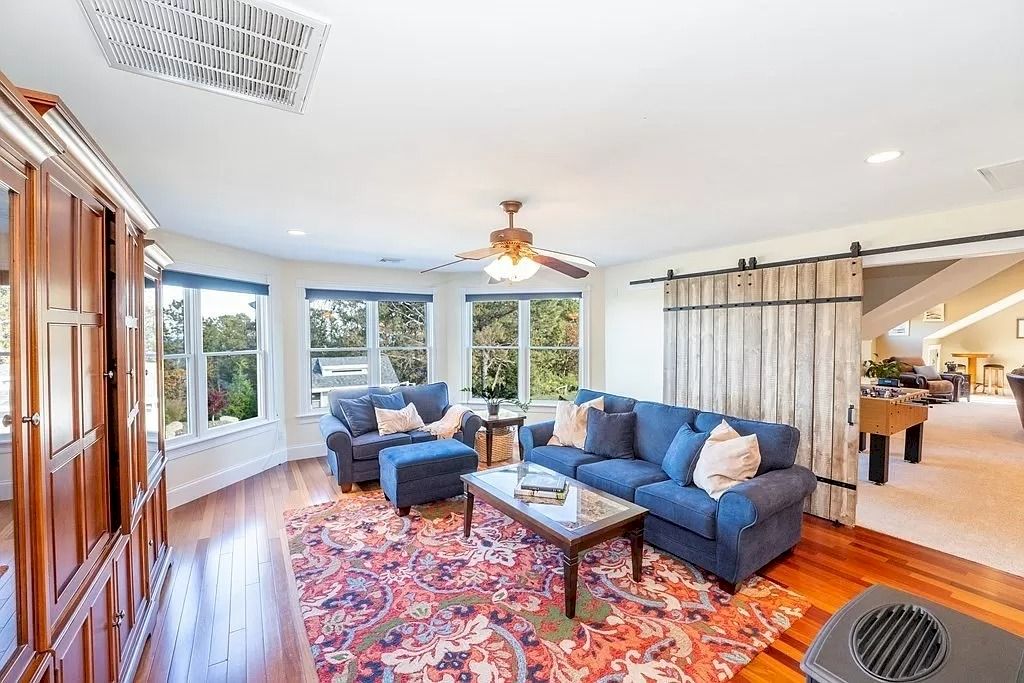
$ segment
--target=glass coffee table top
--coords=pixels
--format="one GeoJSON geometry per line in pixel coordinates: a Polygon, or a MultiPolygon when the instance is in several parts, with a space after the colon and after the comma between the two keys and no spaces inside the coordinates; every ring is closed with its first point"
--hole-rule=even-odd
{"type": "Polygon", "coordinates": [[[568,530],[574,530],[600,522],[629,510],[633,505],[561,475],[535,463],[523,462],[473,473],[463,477],[475,479],[477,483],[486,486],[506,499],[526,508],[533,514],[543,516],[552,524],[568,530]],[[565,501],[527,501],[514,495],[520,480],[528,474],[547,474],[565,479],[568,488],[565,501]]]}

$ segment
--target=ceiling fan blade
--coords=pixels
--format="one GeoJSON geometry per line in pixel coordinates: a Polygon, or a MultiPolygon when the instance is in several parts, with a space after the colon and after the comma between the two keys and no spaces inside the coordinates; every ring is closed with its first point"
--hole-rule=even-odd
{"type": "Polygon", "coordinates": [[[490,247],[473,250],[456,254],[457,257],[464,260],[479,260],[487,258],[491,256],[499,254],[504,251],[503,248],[490,246],[490,247]]]}
{"type": "Polygon", "coordinates": [[[531,247],[534,252],[544,255],[552,257],[587,268],[596,268],[597,266],[593,261],[581,256],[535,247],[531,247]]]}
{"type": "Polygon", "coordinates": [[[420,271],[421,275],[427,273],[459,263],[467,259],[458,258],[460,259],[454,261],[443,264],[424,270],[420,271]]]}
{"type": "Polygon", "coordinates": [[[584,278],[589,275],[588,271],[554,257],[549,256],[537,253],[530,258],[540,264],[566,275],[577,279],[584,278]]]}

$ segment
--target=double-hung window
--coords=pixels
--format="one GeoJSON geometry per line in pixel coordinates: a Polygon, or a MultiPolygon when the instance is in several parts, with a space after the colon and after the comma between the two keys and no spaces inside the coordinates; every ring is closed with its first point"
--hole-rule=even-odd
{"type": "Polygon", "coordinates": [[[431,356],[431,341],[432,295],[306,288],[305,294],[308,329],[307,359],[309,371],[309,409],[318,410],[327,406],[327,395],[335,388],[427,383],[432,375],[431,356]]]}
{"type": "Polygon", "coordinates": [[[167,270],[163,277],[164,411],[167,438],[206,436],[226,427],[266,417],[266,315],[269,287],[265,284],[167,270]]]}
{"type": "Polygon", "coordinates": [[[573,398],[580,387],[583,376],[582,293],[473,294],[465,296],[469,322],[468,377],[475,399],[484,389],[501,396],[514,397],[525,402],[543,402],[573,398]]]}

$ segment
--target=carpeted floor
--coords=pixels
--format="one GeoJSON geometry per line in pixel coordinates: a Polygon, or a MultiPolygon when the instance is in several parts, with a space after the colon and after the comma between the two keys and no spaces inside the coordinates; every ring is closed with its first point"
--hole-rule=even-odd
{"type": "Polygon", "coordinates": [[[924,429],[924,448],[921,464],[910,464],[903,460],[903,435],[892,440],[889,482],[883,486],[872,485],[867,479],[868,456],[861,453],[856,524],[1019,575],[1024,575],[1024,433],[1012,397],[977,396],[971,403],[964,402],[933,406],[924,429]]]}
{"type": "Polygon", "coordinates": [[[554,547],[489,506],[477,501],[471,538],[463,539],[461,499],[414,508],[410,516],[400,519],[378,491],[286,513],[287,532],[303,617],[320,681],[328,682],[429,681],[544,681],[621,683],[626,681],[693,682],[727,681],[801,617],[809,606],[805,599],[765,579],[754,577],[733,597],[721,591],[706,575],[687,564],[646,546],[642,582],[631,580],[629,543],[622,538],[589,550],[580,563],[577,620],[565,619],[559,553],[554,547]]]}

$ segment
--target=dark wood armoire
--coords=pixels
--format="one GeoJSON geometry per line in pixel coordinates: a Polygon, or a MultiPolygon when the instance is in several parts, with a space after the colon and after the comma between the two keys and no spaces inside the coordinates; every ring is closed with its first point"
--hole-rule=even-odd
{"type": "Polygon", "coordinates": [[[56,96],[17,88],[0,73],[0,411],[3,415],[0,433],[0,681],[64,681],[68,683],[131,680],[151,629],[156,605],[172,557],[167,538],[161,391],[159,272],[170,260],[146,234],[158,227],[150,212],[64,103],[56,96]]]}

